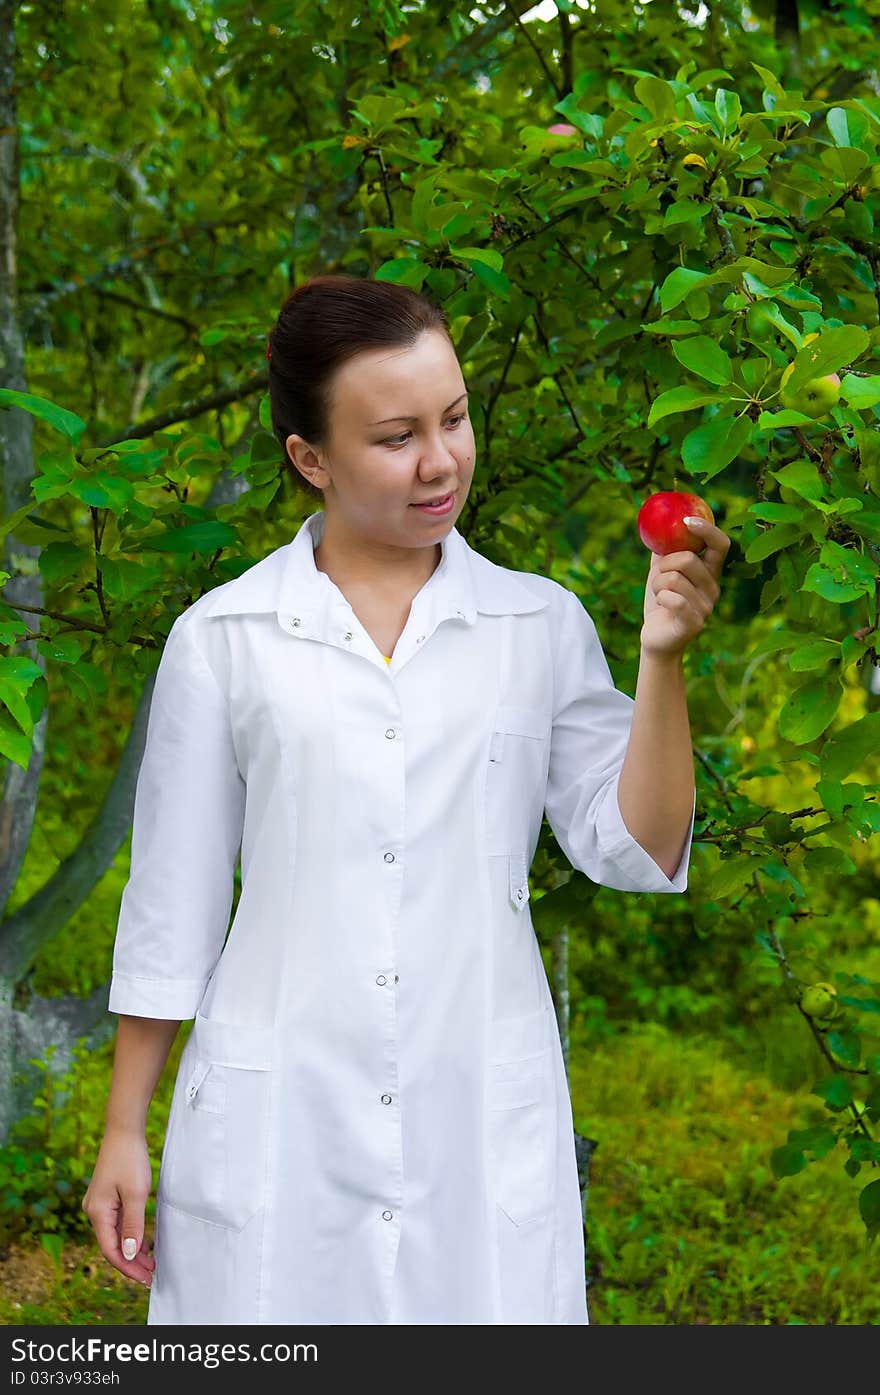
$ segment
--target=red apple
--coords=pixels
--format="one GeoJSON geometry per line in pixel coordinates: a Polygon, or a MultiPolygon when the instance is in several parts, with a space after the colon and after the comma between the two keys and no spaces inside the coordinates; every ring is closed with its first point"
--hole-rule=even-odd
{"type": "Polygon", "coordinates": [[[689,516],[703,517],[714,524],[714,516],[709,506],[699,497],[689,492],[673,491],[661,491],[648,497],[640,508],[637,522],[640,539],[652,552],[663,555],[682,550],[700,552],[706,541],[686,526],[682,520],[689,516]]]}

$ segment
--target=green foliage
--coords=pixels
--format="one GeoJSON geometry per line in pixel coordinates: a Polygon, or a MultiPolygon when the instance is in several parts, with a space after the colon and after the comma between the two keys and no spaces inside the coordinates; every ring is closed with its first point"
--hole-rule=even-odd
{"type": "MultiPolygon", "coordinates": [[[[804,1088],[795,1095],[760,1080],[755,1059],[738,1061],[720,1049],[716,1034],[676,1035],[658,1024],[644,1024],[602,1041],[578,1032],[573,1055],[572,1090],[576,1129],[599,1142],[591,1162],[587,1231],[590,1316],[595,1324],[868,1324],[880,1321],[876,1267],[853,1203],[858,1185],[841,1186],[826,1127],[804,1088]],[[814,1153],[815,1164],[795,1181],[772,1168],[774,1133],[798,1114],[814,1120],[809,1127],[789,1132],[799,1149],[814,1153]]],[[[876,1183],[867,1204],[877,1208],[876,1183]]]]}
{"type": "MultiPolygon", "coordinates": [[[[98,1049],[76,1048],[70,1069],[59,1075],[50,1069],[54,1048],[50,1048],[44,1061],[31,1062],[42,1069],[43,1089],[33,1098],[31,1110],[15,1123],[6,1142],[0,1146],[0,1247],[21,1239],[36,1239],[58,1263],[63,1239],[88,1240],[94,1235],[81,1205],[97,1156],[103,1134],[108,1082],[112,1066],[113,1042],[98,1049]]],[[[183,1024],[154,1097],[148,1120],[147,1138],[150,1155],[157,1165],[160,1156],[176,1067],[192,1024],[183,1024]]],[[[148,1225],[156,1211],[154,1192],[146,1208],[148,1225]]]]}

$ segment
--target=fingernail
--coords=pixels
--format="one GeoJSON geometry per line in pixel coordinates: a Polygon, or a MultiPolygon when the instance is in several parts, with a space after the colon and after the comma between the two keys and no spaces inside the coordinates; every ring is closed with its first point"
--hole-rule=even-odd
{"type": "Polygon", "coordinates": [[[135,1258],[137,1251],[137,1239],[128,1237],[122,1240],[122,1249],[123,1255],[127,1260],[131,1260],[135,1258]]]}
{"type": "Polygon", "coordinates": [[[696,525],[701,526],[704,521],[701,517],[697,516],[691,517],[687,516],[683,518],[683,522],[688,526],[696,525]]]}

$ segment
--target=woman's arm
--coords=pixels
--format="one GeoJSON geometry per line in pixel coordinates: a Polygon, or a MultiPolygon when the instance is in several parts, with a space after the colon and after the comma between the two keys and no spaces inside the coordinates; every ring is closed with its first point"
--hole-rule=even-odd
{"type": "Polygon", "coordinates": [[[103,1141],[82,1206],[92,1224],[101,1253],[123,1274],[149,1286],[155,1263],[144,1240],[144,1215],[152,1179],[145,1132],[149,1105],[181,1023],[177,1020],[149,1018],[120,1014],[103,1141]]]}
{"type": "Polygon", "coordinates": [[[627,829],[670,879],[681,861],[694,807],[695,777],[683,665],[680,656],[665,657],[642,651],[637,681],[631,730],[618,785],[618,805],[627,829]]]}
{"type": "Polygon", "coordinates": [[[692,746],[687,707],[683,657],[684,647],[701,631],[720,594],[719,577],[731,542],[728,535],[704,518],[686,518],[687,528],[706,543],[702,553],[681,550],[664,556],[652,553],[644,604],[644,623],[640,634],[641,653],[631,730],[618,785],[618,807],[628,830],[671,879],[682,856],[694,806],[695,784],[692,746]]]}
{"type": "Polygon", "coordinates": [[[123,1132],[145,1132],[148,1108],[180,1026],[180,1021],[150,1018],[120,1014],[114,1056],[114,1062],[106,1114],[106,1126],[123,1132]]]}

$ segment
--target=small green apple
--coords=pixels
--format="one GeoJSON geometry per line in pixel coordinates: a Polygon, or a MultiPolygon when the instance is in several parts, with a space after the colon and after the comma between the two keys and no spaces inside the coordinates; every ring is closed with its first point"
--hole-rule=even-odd
{"type": "Polygon", "coordinates": [[[838,1009],[836,988],[831,984],[823,982],[816,982],[805,989],[800,997],[800,1006],[806,1015],[819,1020],[827,1019],[834,1016],[838,1009]]]}
{"type": "Polygon", "coordinates": [[[809,380],[795,391],[790,392],[786,391],[786,384],[794,369],[794,364],[790,363],[782,374],[780,400],[783,407],[800,412],[815,419],[823,417],[838,403],[840,395],[841,380],[837,372],[809,380]]]}

